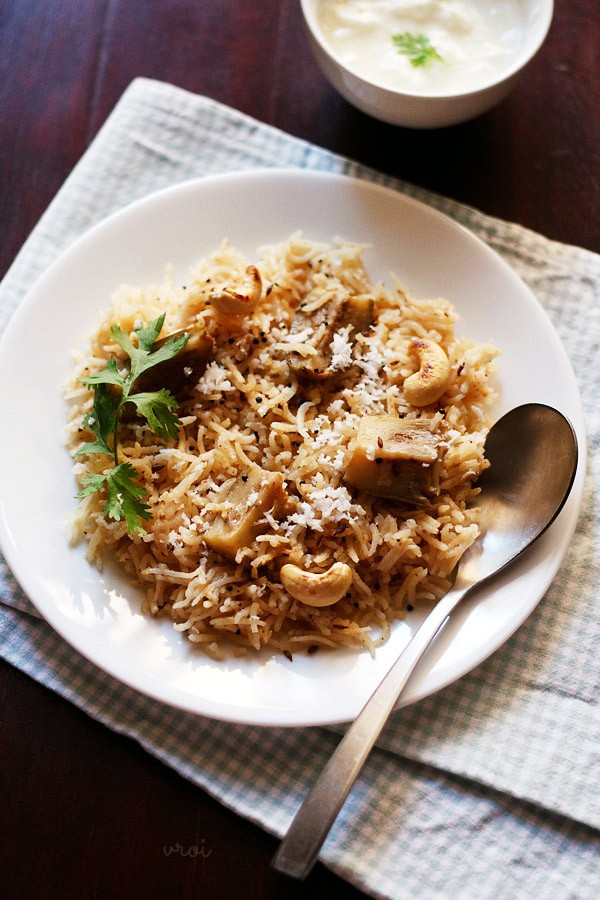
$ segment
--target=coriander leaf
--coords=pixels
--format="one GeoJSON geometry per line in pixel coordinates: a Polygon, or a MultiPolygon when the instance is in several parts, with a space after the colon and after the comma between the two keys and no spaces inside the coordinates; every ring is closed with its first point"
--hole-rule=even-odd
{"type": "Polygon", "coordinates": [[[130,463],[124,463],[103,474],[88,474],[82,478],[83,488],[77,494],[77,498],[83,498],[106,489],[107,497],[103,512],[105,518],[119,521],[124,517],[130,534],[143,533],[142,520],[152,519],[152,513],[148,504],[141,502],[146,495],[146,491],[135,482],[136,471],[130,463]]]}
{"type": "Polygon", "coordinates": [[[139,355],[143,354],[144,350],[139,350],[134,347],[131,341],[130,335],[124,332],[119,324],[113,324],[111,328],[111,334],[116,342],[127,354],[133,362],[134,357],[139,354],[139,355]]]}
{"type": "Polygon", "coordinates": [[[127,462],[115,467],[108,475],[108,477],[112,483],[123,490],[130,496],[135,499],[142,499],[146,494],[145,488],[141,487],[135,480],[137,476],[137,472],[131,463],[127,462]]]}
{"type": "Polygon", "coordinates": [[[175,357],[184,346],[188,343],[190,336],[188,332],[169,336],[157,349],[151,352],[146,352],[143,358],[138,361],[137,368],[136,377],[146,370],[175,357]]]}
{"type": "Polygon", "coordinates": [[[171,391],[164,388],[159,391],[130,393],[139,375],[159,364],[174,358],[187,343],[191,336],[186,332],[172,335],[153,348],[163,327],[165,318],[164,314],[148,324],[133,329],[138,341],[135,347],[131,334],[126,334],[118,324],[113,325],[111,332],[115,341],[128,355],[130,362],[129,373],[125,377],[119,370],[117,360],[110,356],[103,371],[79,380],[94,390],[93,410],[84,417],[83,425],[94,433],[95,440],[85,442],[73,455],[102,454],[113,456],[114,468],[102,474],[87,474],[81,479],[82,488],[76,496],[83,498],[105,490],[107,499],[103,511],[105,518],[118,521],[124,518],[130,534],[143,533],[142,520],[153,518],[150,506],[143,501],[147,492],[136,483],[137,472],[131,463],[118,463],[118,432],[123,408],[128,401],[135,405],[138,413],[146,418],[153,431],[163,439],[177,438],[180,421],[173,411],[178,405],[171,391]]]}
{"type": "Polygon", "coordinates": [[[126,380],[119,371],[115,357],[111,356],[108,360],[105,369],[93,375],[79,379],[84,385],[91,386],[97,384],[111,384],[119,386],[122,388],[126,385],[126,380]]]}
{"type": "Polygon", "coordinates": [[[134,330],[138,337],[139,347],[143,350],[149,352],[152,348],[160,333],[164,324],[165,314],[163,314],[156,319],[144,326],[139,327],[134,330]]]}
{"type": "Polygon", "coordinates": [[[73,456],[89,455],[94,454],[105,454],[113,457],[113,452],[105,442],[101,440],[91,441],[83,443],[77,450],[74,451],[73,456]]]}
{"type": "Polygon", "coordinates": [[[422,34],[413,34],[409,32],[392,35],[392,41],[399,52],[408,57],[413,67],[423,67],[429,62],[435,60],[441,62],[446,62],[439,54],[431,44],[428,37],[422,34]]]}
{"type": "Polygon", "coordinates": [[[118,324],[113,325],[111,332],[114,339],[129,356],[131,363],[131,368],[128,383],[129,388],[141,374],[159,363],[173,358],[188,342],[190,335],[186,332],[168,337],[155,351],[151,349],[162,329],[164,323],[165,315],[164,313],[155,320],[133,331],[137,335],[139,347],[134,347],[130,336],[124,333],[118,324]]]}
{"type": "Polygon", "coordinates": [[[105,383],[101,382],[93,385],[94,395],[94,403],[92,411],[85,416],[83,422],[84,427],[88,428],[94,433],[96,440],[86,442],[76,450],[74,455],[80,455],[98,453],[114,456],[114,450],[108,444],[109,437],[114,434],[120,409],[120,398],[115,396],[105,383]]]}
{"type": "Polygon", "coordinates": [[[76,497],[81,499],[98,492],[102,490],[106,482],[106,476],[103,474],[96,474],[90,473],[82,477],[82,483],[84,486],[76,495],[76,497]]]}
{"type": "Polygon", "coordinates": [[[152,513],[147,503],[140,502],[146,495],[146,491],[135,482],[136,471],[130,463],[122,463],[106,475],[107,500],[104,509],[104,516],[118,521],[124,517],[130,534],[143,533],[142,519],[152,519],[152,513]]]}
{"type": "Polygon", "coordinates": [[[169,437],[178,438],[178,427],[181,423],[180,419],[171,411],[177,407],[177,401],[168,389],[162,389],[156,392],[141,392],[127,396],[127,402],[134,403],[139,413],[146,418],[153,431],[165,440],[169,437]]]}

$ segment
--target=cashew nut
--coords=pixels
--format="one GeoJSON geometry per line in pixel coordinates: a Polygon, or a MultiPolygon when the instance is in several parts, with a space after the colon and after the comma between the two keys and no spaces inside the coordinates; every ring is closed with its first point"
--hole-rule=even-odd
{"type": "Polygon", "coordinates": [[[244,294],[234,291],[226,287],[211,294],[211,303],[218,312],[226,316],[238,316],[251,312],[258,303],[262,292],[262,280],[258,269],[252,265],[247,267],[246,271],[249,281],[249,288],[244,294]]]}
{"type": "Polygon", "coordinates": [[[344,563],[337,562],[332,565],[329,570],[321,574],[308,572],[292,564],[285,564],[280,571],[280,579],[285,590],[295,599],[307,605],[314,607],[324,607],[332,605],[342,598],[351,586],[352,580],[352,571],[348,565],[344,563]]]}
{"type": "Polygon", "coordinates": [[[451,367],[445,351],[437,344],[431,340],[414,338],[409,349],[417,355],[420,367],[418,371],[406,379],[404,383],[404,396],[409,403],[416,407],[422,407],[433,403],[438,400],[448,387],[451,376],[451,367]]]}

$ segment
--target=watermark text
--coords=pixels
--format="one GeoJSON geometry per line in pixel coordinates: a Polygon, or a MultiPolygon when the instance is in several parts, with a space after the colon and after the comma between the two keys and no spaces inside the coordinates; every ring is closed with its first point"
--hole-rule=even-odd
{"type": "Polygon", "coordinates": [[[184,846],[179,843],[167,846],[163,846],[163,852],[165,856],[178,855],[184,857],[194,857],[208,858],[213,851],[205,846],[205,840],[203,837],[199,845],[184,846]]]}

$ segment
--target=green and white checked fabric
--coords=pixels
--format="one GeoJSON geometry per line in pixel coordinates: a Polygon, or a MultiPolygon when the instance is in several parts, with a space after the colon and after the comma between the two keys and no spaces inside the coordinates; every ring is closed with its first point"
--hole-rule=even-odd
{"type": "MultiPolygon", "coordinates": [[[[516,636],[473,672],[436,695],[397,713],[387,726],[324,847],[321,859],[334,870],[372,896],[429,900],[506,898],[595,898],[600,895],[600,515],[596,486],[600,473],[600,256],[558,243],[385,176],[278,131],[212,101],[157,82],[139,78],[128,90],[33,232],[0,288],[0,332],[33,282],[68,245],[93,224],[133,200],[187,178],[254,167],[295,166],[346,173],[381,183],[416,197],[460,221],[500,253],[533,290],[557,328],[576,371],[586,410],[590,449],[585,506],[568,556],[548,594],[516,636]]],[[[135,738],[151,753],[239,813],[279,836],[284,833],[299,803],[336,744],[338,729],[266,729],[221,723],[189,715],[147,699],[100,672],[68,646],[40,618],[0,558],[0,651],[5,659],[113,729],[135,738]]]]}

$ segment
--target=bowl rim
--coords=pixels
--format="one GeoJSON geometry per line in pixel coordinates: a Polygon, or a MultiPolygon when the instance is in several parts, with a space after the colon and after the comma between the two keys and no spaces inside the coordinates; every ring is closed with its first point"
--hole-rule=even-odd
{"type": "Polygon", "coordinates": [[[342,71],[361,84],[377,90],[391,98],[403,98],[419,101],[440,101],[474,97],[485,91],[498,87],[517,75],[535,56],[546,39],[552,23],[554,14],[554,0],[540,0],[541,6],[538,31],[531,42],[525,41],[523,47],[511,65],[505,69],[496,77],[483,82],[475,88],[439,93],[419,93],[391,88],[360,75],[341,60],[324,36],[317,19],[316,7],[323,0],[300,0],[300,5],[305,23],[311,35],[323,53],[335,63],[342,71]]]}

